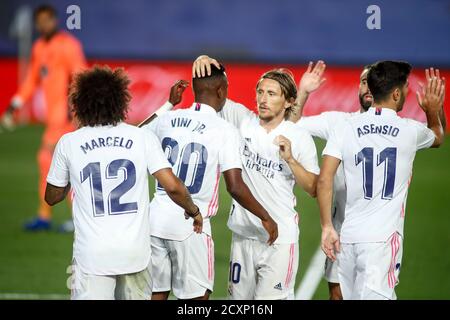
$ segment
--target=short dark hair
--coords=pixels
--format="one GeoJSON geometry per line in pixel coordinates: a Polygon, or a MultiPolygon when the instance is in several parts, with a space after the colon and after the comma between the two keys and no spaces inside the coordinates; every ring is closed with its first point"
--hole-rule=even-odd
{"type": "Polygon", "coordinates": [[[56,9],[53,6],[46,4],[42,5],[41,5],[36,8],[33,13],[33,19],[36,20],[37,16],[42,13],[45,12],[49,13],[51,16],[56,18],[57,17],[57,13],[56,9]]]}
{"type": "Polygon", "coordinates": [[[390,93],[396,88],[402,87],[406,82],[412,68],[409,63],[401,61],[380,61],[371,66],[367,76],[367,81],[369,89],[373,97],[375,102],[384,101],[390,93]]]}
{"type": "Polygon", "coordinates": [[[211,75],[206,75],[203,77],[194,77],[192,81],[194,92],[198,93],[198,90],[200,90],[204,89],[208,87],[208,83],[211,83],[221,78],[226,79],[225,68],[222,64],[220,64],[220,68],[218,68],[213,64],[211,64],[211,75]]]}
{"type": "Polygon", "coordinates": [[[117,68],[113,70],[106,66],[96,66],[91,69],[79,73],[75,76],[70,88],[69,101],[78,120],[82,126],[110,125],[114,125],[126,119],[129,104],[131,97],[128,87],[130,83],[129,79],[123,68],[117,68]]]}

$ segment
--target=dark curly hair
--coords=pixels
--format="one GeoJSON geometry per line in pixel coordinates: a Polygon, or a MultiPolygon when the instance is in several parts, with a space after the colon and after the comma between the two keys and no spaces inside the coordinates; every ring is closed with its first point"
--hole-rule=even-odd
{"type": "Polygon", "coordinates": [[[129,79],[123,68],[117,68],[113,70],[107,66],[96,66],[91,69],[78,73],[74,78],[71,84],[69,98],[69,102],[76,117],[82,126],[115,125],[126,118],[131,97],[128,87],[130,83],[129,79]]]}

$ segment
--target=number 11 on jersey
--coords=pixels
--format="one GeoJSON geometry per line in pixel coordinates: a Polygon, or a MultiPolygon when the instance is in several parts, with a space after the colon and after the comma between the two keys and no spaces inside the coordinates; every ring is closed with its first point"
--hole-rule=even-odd
{"type": "MultiPolygon", "coordinates": [[[[387,147],[377,155],[377,167],[384,163],[384,177],[382,194],[381,198],[385,200],[391,200],[393,197],[395,182],[396,170],[397,148],[393,147],[387,147]]],[[[366,147],[355,155],[355,164],[357,167],[360,163],[362,164],[363,182],[364,197],[368,200],[372,199],[373,195],[373,178],[374,166],[373,162],[374,154],[374,149],[371,147],[366,147]]]]}

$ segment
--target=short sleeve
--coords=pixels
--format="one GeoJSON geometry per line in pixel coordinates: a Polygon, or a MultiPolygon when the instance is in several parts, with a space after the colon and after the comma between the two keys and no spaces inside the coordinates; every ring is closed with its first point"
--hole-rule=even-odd
{"type": "Polygon", "coordinates": [[[327,119],[327,113],[323,113],[314,116],[302,117],[296,124],[296,126],[305,130],[311,135],[324,140],[328,140],[329,136],[329,127],[327,119]]]}
{"type": "Polygon", "coordinates": [[[221,111],[218,114],[220,117],[233,125],[237,128],[239,128],[243,120],[250,117],[256,117],[256,114],[254,113],[243,105],[235,102],[229,99],[227,99],[225,104],[221,111]]]}
{"type": "Polygon", "coordinates": [[[223,147],[219,150],[219,161],[220,171],[223,172],[228,170],[237,168],[242,170],[242,164],[240,156],[240,147],[241,141],[240,136],[236,128],[231,126],[226,130],[226,134],[223,147]]]}
{"type": "Polygon", "coordinates": [[[309,172],[313,173],[317,175],[321,172],[318,164],[317,152],[316,147],[312,138],[310,134],[305,131],[303,131],[299,138],[298,143],[298,150],[296,160],[309,172]]]}
{"type": "Polygon", "coordinates": [[[416,134],[416,150],[418,150],[428,148],[432,146],[436,138],[436,137],[433,131],[423,124],[417,121],[411,119],[407,119],[410,125],[413,127],[416,134]]]}
{"type": "Polygon", "coordinates": [[[162,169],[167,168],[172,168],[165,156],[160,143],[156,135],[149,130],[145,130],[145,143],[147,151],[146,154],[146,159],[148,160],[147,167],[149,173],[152,174],[162,169]]]}
{"type": "Polygon", "coordinates": [[[142,129],[150,131],[154,133],[155,134],[157,134],[157,129],[159,121],[161,117],[162,116],[158,116],[155,118],[149,123],[143,126],[142,125],[142,129]]]}
{"type": "Polygon", "coordinates": [[[327,155],[332,156],[339,159],[340,160],[342,160],[343,156],[343,138],[345,129],[345,125],[340,125],[333,128],[335,129],[330,130],[330,136],[324,149],[322,153],[323,155],[327,155]]]}
{"type": "Polygon", "coordinates": [[[53,155],[52,161],[47,178],[47,182],[52,185],[58,187],[66,187],[69,182],[69,166],[68,159],[65,148],[65,137],[63,136],[58,142],[55,148],[53,155]]]}

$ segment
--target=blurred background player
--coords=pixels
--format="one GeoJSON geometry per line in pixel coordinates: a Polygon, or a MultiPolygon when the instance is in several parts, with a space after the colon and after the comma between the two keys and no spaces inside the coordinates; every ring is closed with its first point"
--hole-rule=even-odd
{"type": "MultiPolygon", "coordinates": [[[[298,185],[310,195],[315,197],[316,183],[319,172],[315,145],[310,135],[286,119],[296,103],[297,89],[292,74],[283,69],[274,69],[263,74],[256,85],[256,97],[258,116],[242,105],[232,103],[229,99],[221,111],[220,116],[238,128],[242,140],[241,155],[244,181],[255,197],[268,211],[278,225],[279,235],[273,247],[267,245],[267,235],[260,221],[234,200],[227,225],[233,231],[230,263],[229,292],[231,299],[294,299],[294,285],[298,267],[299,251],[298,241],[299,237],[298,215],[295,210],[296,198],[293,192],[294,185],[298,185]]],[[[193,63],[193,77],[203,77],[217,61],[206,56],[201,56],[193,63]]]]}
{"type": "Polygon", "coordinates": [[[264,208],[256,200],[242,179],[242,165],[239,153],[240,137],[236,129],[216,114],[223,108],[228,94],[228,82],[224,67],[217,68],[212,65],[210,76],[193,79],[194,103],[189,109],[179,110],[162,114],[144,128],[153,131],[161,141],[162,147],[173,167],[173,172],[184,181],[194,200],[199,206],[204,215],[204,233],[194,234],[190,225],[179,215],[180,208],[168,198],[165,190],[158,186],[151,204],[151,227],[153,290],[152,300],[166,300],[171,290],[178,299],[208,299],[214,285],[214,244],[211,231],[210,219],[217,214],[219,202],[219,189],[220,173],[224,176],[227,190],[234,199],[258,218],[267,232],[269,246],[277,239],[277,225],[264,208]]]}
{"type": "MultiPolygon", "coordinates": [[[[33,45],[29,67],[24,82],[12,99],[11,103],[2,119],[3,123],[9,124],[14,110],[23,106],[32,96],[39,86],[43,89],[46,113],[45,123],[46,127],[42,139],[42,143],[37,155],[39,170],[39,199],[38,216],[24,225],[25,230],[32,231],[49,230],[51,226],[51,207],[43,201],[46,184],[46,179],[55,146],[59,138],[64,134],[73,130],[74,126],[72,122],[67,101],[69,82],[73,74],[85,67],[86,63],[81,44],[77,39],[70,34],[58,29],[58,21],[56,11],[52,6],[41,5],[34,12],[34,22],[40,37],[33,45]]],[[[71,220],[60,227],[61,231],[72,231],[73,227],[71,220]]]]}
{"type": "MultiPolygon", "coordinates": [[[[367,111],[372,104],[372,97],[367,85],[367,74],[371,65],[366,65],[360,76],[360,81],[358,94],[360,105],[359,110],[355,112],[344,112],[336,111],[324,112],[318,115],[306,117],[302,117],[303,106],[306,102],[307,94],[302,101],[302,105],[299,110],[291,120],[295,122],[300,118],[296,125],[306,130],[313,136],[324,140],[328,140],[331,131],[337,123],[354,115],[367,111]]],[[[332,215],[334,227],[339,234],[344,219],[344,215],[346,196],[346,192],[345,181],[343,175],[342,164],[338,169],[334,179],[333,190],[334,194],[333,198],[332,215]]],[[[330,298],[332,300],[342,300],[342,295],[339,284],[339,279],[337,269],[337,264],[332,262],[328,257],[325,262],[325,271],[324,276],[328,283],[330,298]]],[[[307,92],[308,84],[302,77],[299,86],[299,92],[307,92]]],[[[314,90],[320,86],[320,77],[317,73],[314,90]]],[[[311,68],[311,64],[307,71],[311,68]]]]}
{"type": "Polygon", "coordinates": [[[409,185],[411,181],[413,162],[417,151],[421,149],[440,146],[444,139],[444,131],[439,117],[444,98],[445,86],[443,80],[434,76],[429,80],[421,93],[417,92],[419,103],[426,114],[428,127],[414,120],[401,118],[396,114],[402,110],[408,91],[408,78],[411,68],[408,63],[393,61],[381,61],[371,66],[367,76],[368,85],[373,98],[373,106],[367,112],[348,118],[335,126],[323,152],[324,156],[319,182],[317,187],[322,229],[322,249],[333,262],[338,258],[338,270],[341,290],[344,299],[373,300],[396,299],[395,288],[397,284],[401,266],[403,248],[405,208],[409,185]],[[340,236],[332,225],[331,212],[333,179],[342,160],[347,190],[345,216],[340,236]]]}
{"type": "MultiPolygon", "coordinates": [[[[112,70],[106,67],[96,67],[77,75],[71,89],[70,100],[80,126],[78,130],[64,135],[58,142],[48,177],[45,198],[49,205],[53,205],[63,200],[72,186],[74,190],[73,213],[76,233],[73,256],[73,268],[72,299],[149,299],[152,291],[149,204],[148,174],[152,174],[167,193],[168,197],[181,207],[180,217],[193,218],[193,230],[198,233],[202,232],[203,219],[199,208],[194,204],[188,191],[182,183],[172,172],[171,167],[162,151],[157,137],[152,133],[125,123],[131,96],[128,90],[129,80],[123,69],[112,70]]],[[[195,251],[199,249],[194,245],[190,248],[195,251]]],[[[192,231],[192,219],[188,225],[192,231]]]]}

